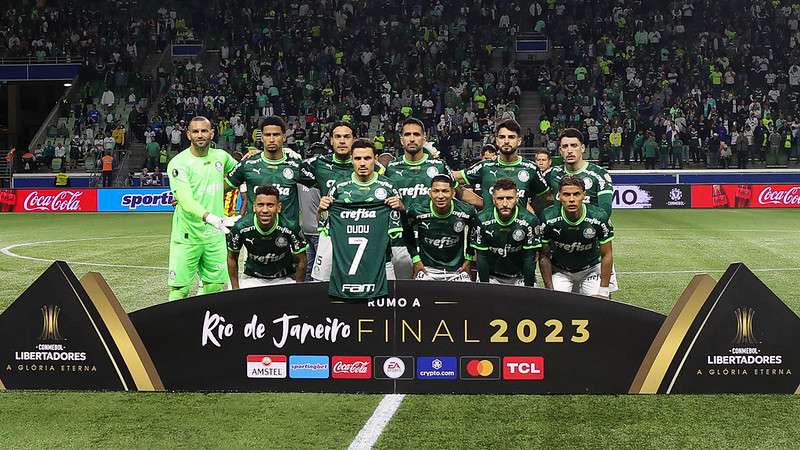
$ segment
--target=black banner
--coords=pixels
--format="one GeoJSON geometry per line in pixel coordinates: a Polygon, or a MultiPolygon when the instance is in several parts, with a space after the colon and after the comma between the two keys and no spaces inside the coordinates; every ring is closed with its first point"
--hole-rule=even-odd
{"type": "Polygon", "coordinates": [[[662,185],[654,184],[648,184],[644,185],[615,185],[612,201],[613,208],[618,209],[660,209],[691,208],[692,202],[691,203],[692,190],[691,185],[669,184],[662,185]]]}
{"type": "Polygon", "coordinates": [[[157,305],[126,315],[99,274],[87,274],[79,283],[65,263],[57,262],[48,270],[0,316],[0,389],[66,389],[411,393],[630,393],[796,392],[799,381],[796,345],[800,332],[799,319],[741,263],[732,265],[718,284],[705,275],[695,277],[668,317],[622,303],[540,289],[487,284],[414,281],[390,281],[390,296],[366,302],[332,302],[327,295],[327,283],[306,283],[229,291],[157,305]]]}

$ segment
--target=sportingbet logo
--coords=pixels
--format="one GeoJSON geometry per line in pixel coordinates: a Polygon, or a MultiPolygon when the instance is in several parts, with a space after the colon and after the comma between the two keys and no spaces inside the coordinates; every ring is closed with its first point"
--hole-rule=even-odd
{"type": "Polygon", "coordinates": [[[247,355],[247,378],[286,378],[287,374],[287,357],[284,355],[247,355]]]}
{"type": "Polygon", "coordinates": [[[173,195],[171,191],[166,191],[160,194],[126,194],[121,197],[121,205],[128,208],[130,210],[134,210],[141,206],[169,206],[173,200],[173,195]]]}
{"type": "Polygon", "coordinates": [[[516,357],[503,357],[503,379],[508,380],[544,380],[544,358],[539,356],[518,356],[516,357]]]}
{"type": "Polygon", "coordinates": [[[411,187],[399,188],[398,190],[399,194],[404,197],[416,198],[422,196],[428,196],[430,189],[423,184],[417,184],[411,187]]]}
{"type": "Polygon", "coordinates": [[[375,291],[375,284],[366,284],[344,283],[341,288],[342,292],[346,292],[355,294],[368,293],[375,291]]]}
{"type": "Polygon", "coordinates": [[[356,222],[362,219],[373,219],[377,217],[376,211],[359,208],[354,210],[345,210],[340,212],[340,218],[345,219],[349,219],[356,222]]]}

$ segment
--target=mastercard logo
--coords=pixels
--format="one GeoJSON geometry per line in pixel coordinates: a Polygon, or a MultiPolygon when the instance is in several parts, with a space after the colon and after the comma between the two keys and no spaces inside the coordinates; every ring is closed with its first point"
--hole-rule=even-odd
{"type": "Polygon", "coordinates": [[[488,380],[495,379],[499,379],[499,358],[493,357],[466,357],[461,359],[461,379],[483,379],[488,380]]]}

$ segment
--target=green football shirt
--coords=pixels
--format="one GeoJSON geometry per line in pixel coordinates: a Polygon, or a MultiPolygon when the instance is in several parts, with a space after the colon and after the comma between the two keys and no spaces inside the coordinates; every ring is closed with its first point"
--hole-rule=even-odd
{"type": "Polygon", "coordinates": [[[464,171],[464,176],[469,185],[480,184],[484,205],[484,211],[493,209],[492,193],[495,182],[501,178],[508,178],[515,182],[518,190],[517,194],[519,199],[518,203],[522,208],[526,208],[528,201],[538,196],[545,194],[549,189],[535,163],[518,155],[517,161],[510,163],[506,163],[500,160],[483,160],[478,162],[464,171]]]}
{"type": "Polygon", "coordinates": [[[428,154],[424,154],[421,160],[413,162],[406,159],[405,154],[401,160],[390,162],[386,169],[385,175],[391,182],[399,193],[406,209],[410,210],[414,206],[420,205],[425,206],[430,200],[429,194],[432,178],[439,174],[445,174],[454,179],[451,171],[443,161],[430,159],[428,154]]]}
{"type": "Polygon", "coordinates": [[[244,183],[247,187],[247,213],[252,213],[252,207],[255,201],[255,191],[258,186],[273,185],[279,190],[282,207],[282,213],[287,220],[294,222],[299,222],[299,210],[298,183],[308,186],[314,186],[315,182],[314,177],[305,162],[289,158],[285,155],[281,160],[267,160],[262,153],[259,157],[255,157],[239,162],[226,178],[226,183],[231,187],[237,188],[244,183]]]}
{"type": "Polygon", "coordinates": [[[456,200],[451,201],[451,205],[448,213],[443,215],[437,214],[430,200],[427,205],[418,205],[411,208],[408,213],[412,228],[416,233],[416,239],[409,249],[413,262],[420,261],[427,267],[454,271],[460,268],[465,259],[474,260],[474,253],[469,245],[469,237],[472,230],[476,227],[478,219],[476,210],[472,205],[456,200]]]}
{"type": "Polygon", "coordinates": [[[539,227],[542,243],[549,246],[551,251],[551,262],[555,270],[564,270],[572,272],[577,272],[595,265],[599,263],[601,258],[599,246],[614,239],[614,229],[608,216],[601,208],[591,205],[584,205],[581,217],[573,223],[566,217],[560,204],[556,204],[547,208],[543,213],[544,222],[539,227]]]}
{"type": "Polygon", "coordinates": [[[307,159],[305,162],[314,178],[321,193],[327,193],[335,184],[349,180],[354,170],[351,159],[341,161],[335,156],[320,155],[307,159]]]}
{"type": "Polygon", "coordinates": [[[243,246],[247,248],[247,256],[244,273],[249,276],[269,279],[293,275],[296,269],[293,256],[307,251],[308,244],[302,232],[297,224],[286,221],[282,214],[279,214],[272,227],[266,230],[261,228],[254,214],[250,214],[238,220],[227,236],[229,250],[236,253],[240,252],[243,246]]]}
{"type": "Polygon", "coordinates": [[[190,149],[186,149],[174,157],[167,166],[171,191],[178,203],[173,214],[171,237],[172,242],[183,242],[200,241],[211,236],[220,235],[220,231],[202,221],[202,217],[205,211],[220,217],[224,216],[224,184],[225,174],[234,168],[236,161],[225,150],[209,148],[206,156],[200,157],[193,155],[190,149]]]}
{"type": "Polygon", "coordinates": [[[518,205],[514,214],[507,222],[503,222],[498,215],[496,208],[484,209],[478,214],[478,223],[474,231],[472,241],[472,247],[479,251],[487,252],[490,269],[490,274],[503,277],[516,278],[523,276],[523,259],[530,251],[541,247],[541,243],[534,229],[540,224],[537,217],[524,208],[518,205]]]}
{"type": "Polygon", "coordinates": [[[551,191],[554,193],[556,201],[558,201],[559,185],[565,175],[578,176],[583,180],[586,191],[586,196],[583,202],[596,206],[601,206],[610,216],[611,210],[611,201],[613,193],[612,179],[609,173],[603,168],[591,162],[587,162],[587,166],[582,169],[572,172],[568,171],[564,165],[555,166],[548,172],[547,181],[551,191]],[[601,198],[603,195],[608,197],[601,198]]]}

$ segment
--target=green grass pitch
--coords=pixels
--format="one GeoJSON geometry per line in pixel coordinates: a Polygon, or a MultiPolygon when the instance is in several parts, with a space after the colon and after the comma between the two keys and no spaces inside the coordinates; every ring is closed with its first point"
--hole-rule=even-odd
{"type": "MultiPolygon", "coordinates": [[[[660,447],[796,448],[800,437],[800,398],[794,396],[725,395],[721,396],[407,396],[376,445],[381,448],[660,447]]],[[[3,448],[178,447],[346,448],[380,401],[381,396],[316,394],[164,394],[59,392],[5,392],[0,393],[0,444],[3,448]]],[[[800,312],[800,213],[788,210],[617,211],[613,218],[616,229],[615,260],[621,289],[614,299],[667,314],[695,272],[718,277],[730,262],[742,261],[796,312],[800,312]]],[[[0,214],[0,311],[4,310],[54,259],[66,260],[79,277],[89,270],[102,273],[128,312],[166,300],[167,237],[170,225],[169,214],[0,214]]]]}

